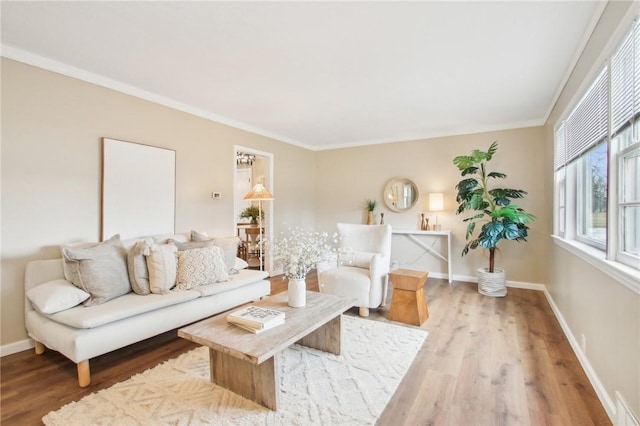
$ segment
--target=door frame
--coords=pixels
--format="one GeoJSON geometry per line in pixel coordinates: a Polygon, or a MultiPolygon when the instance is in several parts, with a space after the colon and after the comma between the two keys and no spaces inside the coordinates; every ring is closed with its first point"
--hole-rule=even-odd
{"type": "MultiPolygon", "coordinates": [[[[235,211],[236,205],[236,198],[237,172],[236,153],[240,151],[266,158],[266,169],[264,186],[275,196],[274,181],[273,177],[274,173],[274,154],[272,153],[241,145],[233,145],[233,155],[232,159],[233,163],[233,218],[232,228],[235,233],[240,212],[235,211]]],[[[265,221],[262,223],[265,228],[265,238],[267,241],[272,238],[274,219],[274,214],[273,201],[262,201],[262,209],[265,213],[265,221]]],[[[273,269],[273,258],[266,252],[265,257],[264,267],[271,277],[273,269]]],[[[255,186],[254,182],[251,183],[255,186]]]]}

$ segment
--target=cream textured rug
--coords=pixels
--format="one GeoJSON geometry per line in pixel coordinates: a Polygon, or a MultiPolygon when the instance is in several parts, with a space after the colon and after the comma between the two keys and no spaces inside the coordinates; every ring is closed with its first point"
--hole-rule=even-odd
{"type": "Polygon", "coordinates": [[[126,381],[82,398],[46,415],[42,421],[47,425],[57,426],[82,425],[285,425],[343,425],[374,424],[396,389],[428,334],[424,330],[347,316],[343,316],[343,343],[342,354],[338,356],[297,345],[292,346],[280,354],[281,377],[279,410],[274,412],[209,382],[208,348],[200,347],[137,375],[126,381]]]}

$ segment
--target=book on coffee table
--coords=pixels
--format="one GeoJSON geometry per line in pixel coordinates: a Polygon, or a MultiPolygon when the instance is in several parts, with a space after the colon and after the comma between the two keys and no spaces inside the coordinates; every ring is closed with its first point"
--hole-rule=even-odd
{"type": "Polygon", "coordinates": [[[282,321],[274,322],[276,323],[271,323],[267,326],[259,328],[256,328],[242,324],[229,321],[229,322],[233,324],[233,325],[256,334],[260,333],[267,330],[275,327],[279,325],[284,324],[284,318],[282,321]]]}
{"type": "Polygon", "coordinates": [[[285,313],[280,311],[256,306],[248,306],[246,307],[231,313],[226,316],[227,321],[250,331],[255,332],[263,331],[281,324],[285,322],[285,313]]]}

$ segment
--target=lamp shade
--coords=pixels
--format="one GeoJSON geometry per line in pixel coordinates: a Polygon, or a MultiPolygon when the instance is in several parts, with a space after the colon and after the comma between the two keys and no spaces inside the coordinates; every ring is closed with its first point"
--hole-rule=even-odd
{"type": "Polygon", "coordinates": [[[251,191],[245,195],[244,200],[273,200],[274,198],[272,194],[260,183],[255,185],[251,191]]]}
{"type": "Polygon", "coordinates": [[[430,193],[429,196],[429,210],[432,211],[443,211],[444,207],[444,197],[443,193],[430,193]]]}

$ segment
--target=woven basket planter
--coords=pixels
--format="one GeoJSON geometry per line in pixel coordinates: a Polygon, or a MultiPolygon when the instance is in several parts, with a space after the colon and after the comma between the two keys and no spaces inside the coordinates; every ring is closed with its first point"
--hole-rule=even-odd
{"type": "Polygon", "coordinates": [[[497,297],[504,297],[507,293],[505,275],[504,270],[494,269],[493,273],[488,272],[488,268],[480,268],[477,270],[478,274],[478,292],[486,296],[497,297]]]}

